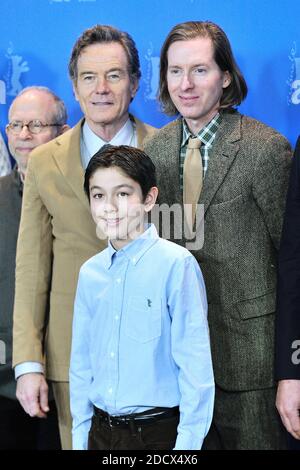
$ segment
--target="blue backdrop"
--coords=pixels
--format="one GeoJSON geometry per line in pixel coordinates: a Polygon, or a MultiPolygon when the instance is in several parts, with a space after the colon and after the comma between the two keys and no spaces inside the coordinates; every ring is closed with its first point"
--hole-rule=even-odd
{"type": "Polygon", "coordinates": [[[12,100],[23,87],[31,85],[42,85],[50,87],[65,100],[69,115],[69,124],[74,125],[81,116],[79,107],[73,96],[71,84],[67,72],[68,61],[73,44],[83,30],[97,23],[110,24],[127,31],[133,36],[139,50],[142,70],[142,77],[138,94],[132,104],[131,110],[141,119],[159,128],[170,120],[159,112],[159,106],[155,100],[158,80],[158,59],[162,42],[172,26],[179,22],[190,20],[211,20],[219,24],[226,32],[231,42],[235,55],[249,85],[249,95],[240,110],[278,129],[294,144],[300,131],[299,107],[300,101],[300,0],[121,0],[0,0],[0,128],[3,132],[7,119],[7,110],[12,100]]]}

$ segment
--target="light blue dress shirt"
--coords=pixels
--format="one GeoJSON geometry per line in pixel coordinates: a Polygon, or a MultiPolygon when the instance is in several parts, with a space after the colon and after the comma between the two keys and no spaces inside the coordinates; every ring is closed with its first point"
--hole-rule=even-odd
{"type": "Polygon", "coordinates": [[[83,168],[86,169],[91,158],[91,157],[105,145],[107,144],[114,145],[127,145],[137,147],[137,134],[134,121],[129,118],[124,125],[110,141],[108,142],[104,140],[93,132],[87,123],[87,121],[84,122],[82,129],[80,147],[81,145],[81,160],[83,168]]]}
{"type": "Polygon", "coordinates": [[[111,245],[83,265],[80,271],[75,302],[70,373],[71,410],[73,418],[73,449],[86,449],[93,411],[93,405],[113,415],[119,415],[140,412],[153,407],[180,407],[180,419],[175,449],[200,449],[211,424],[214,398],[214,384],[207,319],[207,303],[204,282],[198,263],[188,250],[173,243],[159,238],[153,224],[142,235],[117,252],[111,245]]]}

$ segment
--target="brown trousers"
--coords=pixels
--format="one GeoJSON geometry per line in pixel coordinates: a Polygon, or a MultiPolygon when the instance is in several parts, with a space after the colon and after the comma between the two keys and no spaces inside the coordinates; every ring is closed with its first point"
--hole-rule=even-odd
{"type": "Polygon", "coordinates": [[[98,416],[93,416],[91,428],[89,433],[88,450],[169,450],[174,448],[177,435],[177,428],[179,420],[179,416],[169,417],[171,418],[158,419],[152,423],[141,425],[140,423],[120,428],[118,427],[112,427],[100,420],[98,416]]]}

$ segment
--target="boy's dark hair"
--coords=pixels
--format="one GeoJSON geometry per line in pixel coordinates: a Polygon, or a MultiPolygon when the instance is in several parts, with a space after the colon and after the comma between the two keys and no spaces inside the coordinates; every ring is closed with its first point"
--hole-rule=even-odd
{"type": "Polygon", "coordinates": [[[125,175],[131,178],[139,184],[141,188],[144,201],[151,187],[156,186],[156,172],[154,164],[148,155],[140,149],[124,145],[118,146],[114,146],[107,144],[100,149],[91,159],[85,171],[84,184],[84,190],[90,203],[89,183],[91,178],[96,171],[101,168],[105,168],[116,167],[123,171],[125,175]]]}

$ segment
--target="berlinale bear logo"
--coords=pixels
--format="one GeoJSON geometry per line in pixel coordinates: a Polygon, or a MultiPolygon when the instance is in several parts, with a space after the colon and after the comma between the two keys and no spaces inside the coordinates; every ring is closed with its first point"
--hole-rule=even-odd
{"type": "Polygon", "coordinates": [[[159,56],[153,56],[153,45],[151,42],[145,56],[147,63],[146,76],[144,80],[146,84],[146,89],[144,94],[145,100],[155,100],[156,98],[158,88],[159,76],[159,56]]]}
{"type": "Polygon", "coordinates": [[[4,81],[2,80],[0,80],[0,104],[6,104],[6,86],[4,81]]]}
{"type": "Polygon", "coordinates": [[[6,104],[6,97],[9,96],[16,97],[23,88],[21,81],[21,77],[23,73],[30,71],[27,61],[23,60],[23,57],[19,55],[14,53],[14,48],[11,42],[7,49],[6,54],[6,58],[9,60],[8,65],[8,69],[5,75],[1,81],[0,79],[0,104],[6,104]]]}
{"type": "Polygon", "coordinates": [[[296,105],[300,104],[300,57],[296,57],[296,44],[294,41],[289,57],[290,61],[292,62],[291,66],[290,75],[287,83],[290,87],[290,91],[288,99],[288,103],[296,105]]]}

